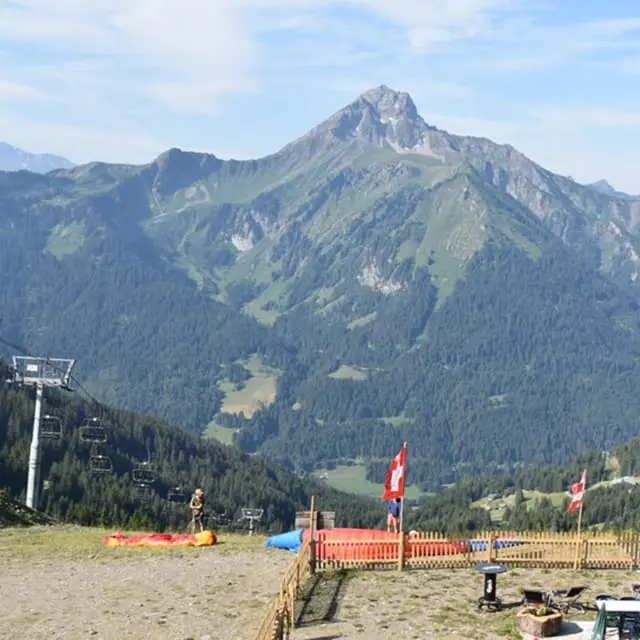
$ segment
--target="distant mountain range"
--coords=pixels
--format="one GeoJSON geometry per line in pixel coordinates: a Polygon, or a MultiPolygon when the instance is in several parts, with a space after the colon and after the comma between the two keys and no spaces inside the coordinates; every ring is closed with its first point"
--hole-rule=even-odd
{"type": "Polygon", "coordinates": [[[425,487],[522,462],[560,464],[582,450],[604,450],[637,435],[640,410],[640,200],[553,174],[511,147],[483,138],[455,135],[424,122],[408,94],[382,86],[371,89],[300,138],[270,156],[250,161],[224,161],[213,155],[170,149],[145,166],[93,163],[45,175],[0,173],[0,301],[4,335],[36,352],[79,358],[78,374],[88,388],[110,401],[231,441],[246,452],[258,452],[296,470],[364,465],[368,479],[379,482],[404,439],[411,443],[411,479],[425,487]]]}
{"type": "Polygon", "coordinates": [[[632,196],[629,194],[616,190],[607,180],[602,179],[594,183],[589,184],[587,186],[606,194],[621,198],[636,198],[639,196],[632,196]]]}
{"type": "Polygon", "coordinates": [[[0,171],[12,171],[25,170],[37,173],[46,173],[55,169],[69,169],[75,165],[65,158],[50,154],[38,154],[30,153],[0,141],[0,171]]]}

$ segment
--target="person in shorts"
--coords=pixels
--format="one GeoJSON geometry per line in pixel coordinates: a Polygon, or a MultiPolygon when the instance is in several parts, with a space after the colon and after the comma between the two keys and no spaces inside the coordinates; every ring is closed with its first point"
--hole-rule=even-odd
{"type": "Polygon", "coordinates": [[[202,489],[198,488],[193,495],[190,503],[190,507],[192,514],[192,520],[190,524],[190,530],[195,534],[197,527],[201,533],[204,529],[204,512],[205,498],[202,489]]]}
{"type": "Polygon", "coordinates": [[[401,509],[401,498],[397,498],[389,502],[388,508],[387,527],[387,531],[397,533],[398,531],[399,520],[401,509]]]}

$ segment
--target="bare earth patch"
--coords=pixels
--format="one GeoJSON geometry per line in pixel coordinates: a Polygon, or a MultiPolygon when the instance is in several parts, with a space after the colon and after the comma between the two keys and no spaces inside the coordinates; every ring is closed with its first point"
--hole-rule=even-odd
{"type": "Polygon", "coordinates": [[[185,640],[189,639],[228,640],[253,637],[270,602],[277,594],[283,572],[293,559],[291,554],[263,550],[262,539],[246,540],[231,539],[213,547],[200,549],[129,549],[100,547],[100,536],[105,533],[76,528],[68,532],[42,533],[32,530],[14,530],[0,536],[0,637],[4,640],[36,640],[54,638],[69,640],[95,638],[102,640],[185,640]],[[86,544],[78,543],[84,537],[86,544]]]}
{"type": "MultiPolygon", "coordinates": [[[[521,588],[561,589],[574,585],[589,585],[582,599],[591,606],[597,594],[633,595],[631,585],[640,581],[638,572],[608,571],[584,571],[536,569],[514,569],[498,577],[497,591],[507,608],[501,612],[477,612],[477,601],[483,590],[483,577],[471,569],[434,570],[409,571],[331,572],[312,579],[297,606],[298,627],[292,634],[292,640],[362,639],[371,640],[433,640],[461,639],[494,640],[506,638],[518,639],[522,637],[515,626],[515,615],[519,609],[521,588]]],[[[590,614],[570,614],[569,620],[595,620],[595,609],[590,614]]]]}

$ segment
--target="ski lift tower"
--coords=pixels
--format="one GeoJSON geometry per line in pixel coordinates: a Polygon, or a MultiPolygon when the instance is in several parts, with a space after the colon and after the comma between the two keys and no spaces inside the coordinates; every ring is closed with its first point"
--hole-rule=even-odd
{"type": "Polygon", "coordinates": [[[242,519],[248,521],[249,525],[249,535],[252,536],[254,532],[255,523],[259,522],[262,518],[264,509],[243,508],[241,509],[242,515],[242,519]]]}
{"type": "Polygon", "coordinates": [[[17,356],[13,356],[13,382],[22,386],[36,388],[36,398],[31,445],[30,450],[27,487],[26,505],[31,508],[37,508],[39,501],[40,455],[40,433],[43,392],[45,387],[56,387],[71,391],[71,373],[75,363],[74,359],[17,356]]]}

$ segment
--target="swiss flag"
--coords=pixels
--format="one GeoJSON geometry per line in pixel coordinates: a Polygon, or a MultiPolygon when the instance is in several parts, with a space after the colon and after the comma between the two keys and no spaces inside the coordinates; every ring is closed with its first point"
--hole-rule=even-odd
{"type": "Polygon", "coordinates": [[[568,508],[568,512],[572,512],[578,509],[583,505],[584,495],[585,489],[586,491],[587,474],[586,470],[584,470],[580,481],[573,484],[571,488],[573,495],[572,500],[568,508]]]}
{"type": "Polygon", "coordinates": [[[403,499],[405,491],[406,467],[407,443],[405,442],[400,452],[395,457],[388,472],[385,482],[385,490],[382,499],[385,501],[399,498],[403,499]]]}

